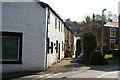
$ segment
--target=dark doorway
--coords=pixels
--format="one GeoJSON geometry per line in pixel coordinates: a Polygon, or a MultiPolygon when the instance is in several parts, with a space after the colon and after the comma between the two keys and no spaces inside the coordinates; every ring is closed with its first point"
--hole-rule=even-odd
{"type": "Polygon", "coordinates": [[[75,58],[77,58],[80,54],[82,51],[82,47],[81,40],[79,38],[76,43],[76,51],[75,58]]]}
{"type": "Polygon", "coordinates": [[[59,49],[58,60],[60,60],[60,42],[59,45],[59,49]]]}

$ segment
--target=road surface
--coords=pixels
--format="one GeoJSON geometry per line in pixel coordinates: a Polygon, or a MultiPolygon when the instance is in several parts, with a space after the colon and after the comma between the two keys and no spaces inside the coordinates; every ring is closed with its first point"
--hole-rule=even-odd
{"type": "MultiPolygon", "coordinates": [[[[13,77],[10,79],[15,80],[37,80],[41,79],[39,80],[53,79],[51,80],[56,79],[54,80],[59,79],[73,79],[86,80],[84,79],[89,80],[95,80],[93,79],[98,80],[96,79],[101,80],[118,80],[119,78],[119,72],[118,61],[119,60],[115,59],[108,60],[109,65],[97,66],[88,66],[80,64],[74,63],[70,63],[71,59],[68,59],[64,60],[59,63],[54,65],[47,70],[42,72],[37,72],[31,75],[27,75],[18,77],[13,77]]],[[[10,76],[8,75],[7,77],[9,78],[10,76]]]]}

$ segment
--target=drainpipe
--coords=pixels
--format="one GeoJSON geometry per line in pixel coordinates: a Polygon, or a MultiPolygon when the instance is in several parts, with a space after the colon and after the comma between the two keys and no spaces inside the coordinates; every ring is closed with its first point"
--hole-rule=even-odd
{"type": "MultiPolygon", "coordinates": [[[[47,23],[46,36],[46,47],[47,47],[47,43],[48,33],[48,17],[49,9],[48,7],[47,18],[47,23]]],[[[48,51],[47,53],[47,48],[46,49],[46,61],[45,68],[47,68],[47,57],[48,51]]]]}

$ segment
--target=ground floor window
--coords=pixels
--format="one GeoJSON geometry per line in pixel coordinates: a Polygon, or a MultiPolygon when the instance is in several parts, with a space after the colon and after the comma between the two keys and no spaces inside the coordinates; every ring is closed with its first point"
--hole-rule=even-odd
{"type": "Polygon", "coordinates": [[[56,48],[56,53],[58,53],[58,40],[56,40],[56,45],[55,50],[56,48]]]}
{"type": "Polygon", "coordinates": [[[53,53],[53,42],[51,42],[51,53],[53,53]]]}
{"type": "Polygon", "coordinates": [[[110,50],[114,50],[115,48],[115,39],[110,39],[110,50]]]}
{"type": "Polygon", "coordinates": [[[62,51],[64,51],[64,44],[62,40],[62,51]]]}
{"type": "Polygon", "coordinates": [[[0,36],[0,40],[2,40],[2,45],[1,43],[2,47],[2,63],[5,64],[15,64],[13,63],[18,64],[22,63],[22,33],[10,32],[2,32],[2,34],[0,36]]]}
{"type": "Polygon", "coordinates": [[[46,49],[47,47],[47,54],[49,54],[49,49],[50,39],[51,38],[47,37],[47,44],[46,49]]]}

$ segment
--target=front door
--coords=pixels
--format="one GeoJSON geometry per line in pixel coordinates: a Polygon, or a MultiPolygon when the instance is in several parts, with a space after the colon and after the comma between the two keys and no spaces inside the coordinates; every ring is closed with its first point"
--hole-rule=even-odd
{"type": "Polygon", "coordinates": [[[60,42],[59,45],[59,49],[58,60],[60,60],[60,42]]]}

